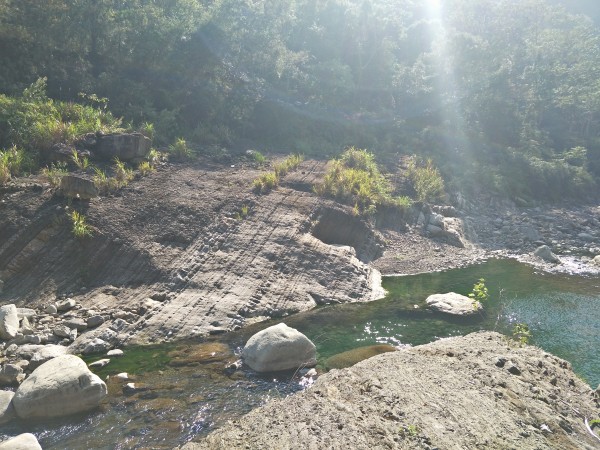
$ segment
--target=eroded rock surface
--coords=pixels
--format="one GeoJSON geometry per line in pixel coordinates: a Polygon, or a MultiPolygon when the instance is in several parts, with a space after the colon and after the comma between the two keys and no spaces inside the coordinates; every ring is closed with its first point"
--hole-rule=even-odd
{"type": "Polygon", "coordinates": [[[380,449],[387,448],[420,449],[428,448],[545,449],[596,449],[599,442],[585,430],[584,417],[597,417],[600,410],[591,389],[573,373],[568,363],[535,347],[519,347],[500,334],[489,332],[481,332],[462,337],[446,339],[425,345],[376,356],[347,369],[333,371],[321,376],[309,390],[278,400],[274,400],[232,423],[214,432],[201,442],[186,444],[185,450],[256,448],[267,449],[324,448],[380,449]]]}

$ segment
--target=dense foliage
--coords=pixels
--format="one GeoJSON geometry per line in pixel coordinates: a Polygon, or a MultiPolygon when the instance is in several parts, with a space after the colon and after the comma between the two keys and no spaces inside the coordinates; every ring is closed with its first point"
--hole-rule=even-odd
{"type": "MultiPolygon", "coordinates": [[[[74,105],[81,92],[108,99],[111,111],[135,126],[152,124],[156,143],[166,145],[181,137],[198,145],[224,147],[255,145],[314,155],[336,154],[349,145],[371,149],[380,161],[392,161],[399,154],[419,154],[424,160],[432,158],[452,190],[494,190],[526,201],[593,194],[600,172],[600,34],[590,19],[569,14],[554,0],[550,3],[540,0],[445,0],[441,2],[414,0],[211,0],[89,0],[0,0],[0,88],[6,95],[0,99],[0,114],[5,114],[8,102],[41,77],[47,77],[49,97],[74,105]]],[[[15,131],[0,129],[1,146],[22,145],[15,131]]],[[[596,5],[586,0],[572,2],[575,12],[595,12],[596,5]]],[[[43,139],[34,145],[47,145],[43,139]]]]}

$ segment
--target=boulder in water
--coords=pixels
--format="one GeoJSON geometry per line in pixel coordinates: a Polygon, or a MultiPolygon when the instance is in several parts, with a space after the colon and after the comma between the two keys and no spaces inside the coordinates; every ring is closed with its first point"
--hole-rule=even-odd
{"type": "Polygon", "coordinates": [[[63,355],[52,359],[38,367],[18,388],[13,399],[13,403],[18,416],[23,419],[58,417],[94,409],[107,394],[106,384],[97,376],[90,371],[84,361],[73,355],[63,355]]]}
{"type": "Polygon", "coordinates": [[[13,407],[12,403],[12,399],[14,395],[14,392],[2,390],[0,390],[0,424],[6,423],[16,418],[16,414],[13,407]]]}
{"type": "Polygon", "coordinates": [[[454,315],[462,316],[466,316],[474,314],[480,310],[482,306],[479,302],[465,296],[452,292],[447,293],[430,295],[426,300],[427,305],[432,309],[441,312],[454,315]]]}
{"type": "Polygon", "coordinates": [[[247,365],[257,372],[266,372],[287,370],[316,365],[316,347],[305,335],[281,322],[257,333],[250,338],[243,349],[242,358],[247,365]]]}
{"type": "Polygon", "coordinates": [[[24,433],[0,443],[0,450],[42,450],[42,448],[34,435],[30,433],[24,433]]]}

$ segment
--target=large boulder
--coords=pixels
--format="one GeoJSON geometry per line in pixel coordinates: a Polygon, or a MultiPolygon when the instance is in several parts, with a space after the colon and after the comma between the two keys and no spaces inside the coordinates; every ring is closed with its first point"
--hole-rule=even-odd
{"type": "Polygon", "coordinates": [[[14,392],[10,391],[0,390],[0,424],[6,423],[16,418],[16,414],[12,403],[12,399],[14,396],[14,392]]]}
{"type": "Polygon", "coordinates": [[[60,191],[64,197],[73,198],[84,200],[89,200],[98,196],[99,192],[93,180],[81,176],[70,174],[62,177],[60,184],[60,191]]]}
{"type": "Polygon", "coordinates": [[[560,259],[555,255],[547,245],[543,245],[539,247],[534,251],[534,256],[535,256],[547,262],[554,263],[559,263],[560,259]]]}
{"type": "Polygon", "coordinates": [[[151,140],[140,133],[117,133],[115,134],[98,135],[96,145],[94,149],[94,153],[97,157],[108,160],[113,160],[115,157],[120,159],[121,161],[134,162],[140,161],[147,156],[151,148],[151,140]]]}
{"type": "Polygon", "coordinates": [[[596,256],[594,256],[596,257],[592,260],[595,265],[600,267],[600,255],[596,256]]]}
{"type": "Polygon", "coordinates": [[[6,340],[14,339],[17,335],[19,328],[19,321],[17,309],[14,304],[8,304],[0,307],[0,338],[6,340]]]}
{"type": "Polygon", "coordinates": [[[433,310],[453,315],[464,316],[472,315],[479,311],[482,307],[480,303],[470,298],[453,292],[430,295],[426,300],[427,305],[433,310]]]}
{"type": "Polygon", "coordinates": [[[294,369],[301,367],[308,367],[316,365],[316,347],[306,336],[294,329],[282,323],[258,332],[249,339],[242,352],[242,358],[247,365],[257,372],[267,372],[294,369]]]}
{"type": "Polygon", "coordinates": [[[15,437],[2,442],[0,442],[0,450],[42,450],[42,448],[34,435],[30,433],[25,433],[15,437]]]}
{"type": "Polygon", "coordinates": [[[67,353],[67,347],[59,345],[50,344],[45,346],[32,355],[28,367],[30,370],[34,370],[38,367],[50,360],[56,357],[66,355],[67,353]]]}
{"type": "Polygon", "coordinates": [[[13,399],[13,403],[18,416],[23,419],[59,417],[94,409],[107,394],[106,384],[96,375],[91,372],[83,360],[73,355],[65,355],[54,358],[38,367],[18,388],[13,399]]]}

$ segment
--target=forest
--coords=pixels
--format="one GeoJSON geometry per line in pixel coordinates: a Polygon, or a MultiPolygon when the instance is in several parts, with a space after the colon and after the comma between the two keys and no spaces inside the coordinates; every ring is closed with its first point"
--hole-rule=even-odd
{"type": "Polygon", "coordinates": [[[0,0],[0,148],[22,147],[32,162],[31,169],[42,164],[44,149],[54,140],[75,138],[77,134],[110,125],[129,129],[152,128],[156,147],[166,146],[182,137],[198,152],[214,156],[254,148],[271,152],[294,152],[313,157],[334,157],[350,146],[369,149],[391,171],[403,154],[432,160],[441,172],[450,191],[477,193],[483,190],[527,203],[572,198],[585,200],[596,195],[600,174],[600,49],[597,6],[594,1],[494,0],[88,0],[0,0]],[[85,116],[87,126],[70,127],[69,116],[85,116]],[[49,120],[64,132],[39,132],[49,120]],[[40,134],[36,140],[23,135],[28,128],[40,134]]]}

